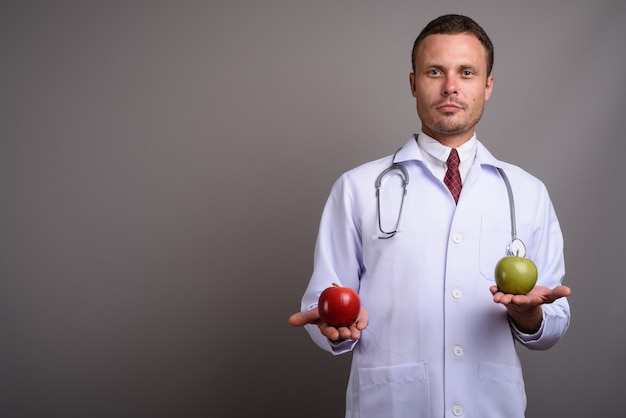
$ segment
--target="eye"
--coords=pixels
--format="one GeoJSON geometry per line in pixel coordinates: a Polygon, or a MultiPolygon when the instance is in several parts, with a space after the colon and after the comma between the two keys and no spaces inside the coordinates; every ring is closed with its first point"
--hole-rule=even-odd
{"type": "Polygon", "coordinates": [[[475,74],[474,73],[474,72],[470,70],[464,70],[462,74],[464,74],[462,75],[466,77],[470,77],[475,74]]]}
{"type": "Polygon", "coordinates": [[[436,69],[432,69],[428,71],[428,75],[433,76],[437,76],[441,74],[440,70],[436,69]]]}

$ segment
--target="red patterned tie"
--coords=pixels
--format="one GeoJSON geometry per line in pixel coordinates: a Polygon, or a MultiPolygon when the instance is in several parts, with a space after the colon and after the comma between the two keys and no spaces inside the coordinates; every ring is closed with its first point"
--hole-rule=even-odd
{"type": "Polygon", "coordinates": [[[458,200],[462,187],[460,175],[458,167],[460,160],[457,151],[454,147],[451,151],[447,161],[448,168],[444,178],[444,182],[450,191],[456,203],[458,200]]]}

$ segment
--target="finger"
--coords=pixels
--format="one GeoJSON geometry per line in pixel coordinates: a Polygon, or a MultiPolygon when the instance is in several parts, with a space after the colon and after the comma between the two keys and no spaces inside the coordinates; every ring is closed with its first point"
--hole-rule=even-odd
{"type": "Polygon", "coordinates": [[[570,287],[561,285],[562,286],[558,286],[554,289],[553,294],[556,296],[555,299],[562,297],[566,297],[571,295],[571,289],[570,287]]]}
{"type": "Polygon", "coordinates": [[[513,299],[515,295],[499,291],[495,293],[493,298],[494,302],[499,303],[505,305],[507,305],[513,302],[513,299]]]}
{"type": "Polygon", "coordinates": [[[349,328],[349,336],[352,340],[356,340],[360,339],[361,331],[366,328],[367,324],[367,320],[365,319],[359,319],[358,321],[349,328]]]}
{"type": "Polygon", "coordinates": [[[562,285],[554,288],[549,294],[546,298],[545,304],[546,303],[551,303],[560,298],[569,296],[571,293],[571,289],[567,286],[562,286],[562,285]]]}
{"type": "Polygon", "coordinates": [[[308,311],[303,312],[299,312],[292,314],[289,318],[289,324],[292,326],[303,326],[307,324],[313,324],[318,323],[320,318],[318,309],[315,308],[308,311]]]}
{"type": "Polygon", "coordinates": [[[368,319],[366,318],[360,318],[355,322],[354,327],[356,330],[361,331],[368,327],[368,319]]]}
{"type": "Polygon", "coordinates": [[[530,295],[512,295],[511,299],[511,303],[520,306],[541,304],[541,299],[534,297],[530,295]]]}
{"type": "Polygon", "coordinates": [[[365,329],[368,325],[369,321],[369,314],[365,307],[361,307],[361,310],[358,318],[354,326],[355,326],[356,330],[361,331],[365,329]]]}
{"type": "Polygon", "coordinates": [[[290,316],[288,321],[291,326],[302,326],[307,323],[304,314],[301,312],[297,312],[299,313],[295,313],[290,316]]]}
{"type": "Polygon", "coordinates": [[[349,337],[349,331],[347,336],[342,336],[339,329],[335,327],[329,325],[321,321],[318,325],[321,333],[330,340],[335,341],[342,339],[345,339],[349,337]]]}
{"type": "Polygon", "coordinates": [[[503,302],[503,298],[507,295],[506,294],[498,290],[496,286],[494,290],[493,286],[490,290],[492,291],[493,297],[493,301],[497,303],[501,303],[503,302]]]}
{"type": "MultiPolygon", "coordinates": [[[[352,331],[352,327],[350,328],[346,327],[342,327],[338,329],[340,338],[343,339],[351,339],[354,334],[352,331]]],[[[357,338],[354,339],[358,339],[358,335],[357,334],[357,338]]]]}

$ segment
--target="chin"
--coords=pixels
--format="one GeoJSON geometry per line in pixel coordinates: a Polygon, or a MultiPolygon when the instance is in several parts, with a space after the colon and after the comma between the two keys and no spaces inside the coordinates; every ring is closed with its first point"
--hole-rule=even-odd
{"type": "Polygon", "coordinates": [[[457,126],[445,125],[443,126],[436,126],[435,129],[430,129],[434,132],[440,135],[447,136],[456,136],[465,134],[472,131],[473,126],[467,126],[465,125],[461,126],[457,126]]]}

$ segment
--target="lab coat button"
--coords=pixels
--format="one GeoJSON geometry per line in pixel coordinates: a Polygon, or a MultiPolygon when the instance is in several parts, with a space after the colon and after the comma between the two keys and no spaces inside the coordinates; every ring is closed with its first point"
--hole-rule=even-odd
{"type": "Polygon", "coordinates": [[[454,299],[461,299],[463,295],[461,289],[455,289],[452,291],[452,295],[454,299]]]}
{"type": "Polygon", "coordinates": [[[461,234],[454,234],[453,237],[453,242],[457,244],[461,243],[463,239],[461,234]]]}
{"type": "Polygon", "coordinates": [[[456,405],[452,407],[452,412],[454,416],[461,416],[464,412],[464,411],[463,407],[459,405],[456,405]]]}
{"type": "Polygon", "coordinates": [[[457,357],[459,357],[463,356],[464,352],[464,351],[463,347],[459,346],[454,346],[453,350],[453,354],[457,357]]]}

